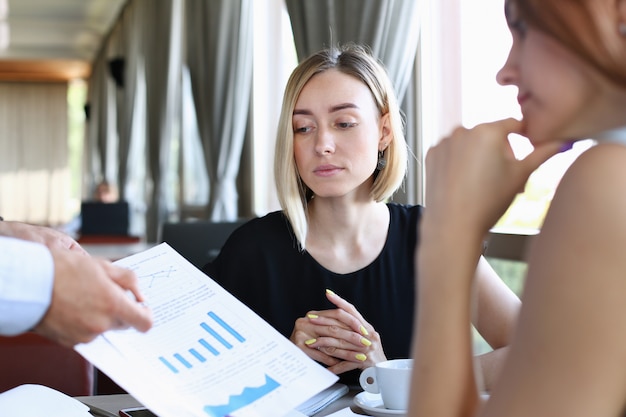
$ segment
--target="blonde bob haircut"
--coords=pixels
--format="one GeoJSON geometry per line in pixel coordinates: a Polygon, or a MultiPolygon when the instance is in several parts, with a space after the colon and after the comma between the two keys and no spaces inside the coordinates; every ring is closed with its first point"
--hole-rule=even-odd
{"type": "Polygon", "coordinates": [[[348,44],[343,46],[325,49],[311,55],[297,66],[292,73],[285,88],[276,141],[274,171],[278,197],[281,207],[292,227],[301,250],[304,251],[308,228],[307,213],[307,204],[313,196],[312,191],[303,183],[296,167],[293,142],[294,136],[292,121],[294,107],[303,88],[312,77],[330,69],[334,69],[360,80],[369,88],[381,116],[388,114],[392,139],[384,152],[384,156],[387,161],[386,168],[373,172],[374,180],[370,194],[373,200],[380,202],[390,198],[401,185],[406,175],[408,160],[408,150],[404,135],[404,124],[393,86],[383,65],[377,61],[365,47],[353,44],[348,44]]]}

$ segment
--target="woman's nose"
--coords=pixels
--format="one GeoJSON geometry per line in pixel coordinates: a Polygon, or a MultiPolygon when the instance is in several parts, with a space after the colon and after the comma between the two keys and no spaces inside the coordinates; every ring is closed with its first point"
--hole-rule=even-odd
{"type": "Polygon", "coordinates": [[[517,66],[515,62],[514,52],[512,48],[507,58],[507,59],[502,67],[496,75],[496,80],[499,84],[504,86],[509,85],[514,85],[517,79],[518,74],[517,66]]]}
{"type": "Polygon", "coordinates": [[[317,132],[316,142],[315,145],[315,152],[321,155],[326,154],[333,153],[335,149],[334,139],[331,133],[328,129],[323,128],[319,128],[317,132]]]}

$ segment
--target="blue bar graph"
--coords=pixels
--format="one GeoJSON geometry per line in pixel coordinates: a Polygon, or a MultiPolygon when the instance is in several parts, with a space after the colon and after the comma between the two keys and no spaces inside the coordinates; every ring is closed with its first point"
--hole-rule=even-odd
{"type": "Polygon", "coordinates": [[[193,356],[201,362],[205,362],[206,360],[206,358],[199,353],[196,349],[192,348],[188,350],[193,356]]]}
{"type": "Polygon", "coordinates": [[[173,356],[182,364],[187,368],[192,368],[192,367],[191,363],[187,361],[183,356],[178,353],[175,353],[173,356]]]}
{"type": "Polygon", "coordinates": [[[220,354],[218,350],[216,349],[211,345],[204,339],[200,339],[199,342],[199,343],[215,356],[217,356],[220,354]]]}
{"type": "Polygon", "coordinates": [[[220,318],[217,314],[213,312],[209,312],[208,315],[240,342],[243,343],[246,339],[233,329],[233,328],[220,318]]]}
{"type": "Polygon", "coordinates": [[[173,373],[177,373],[179,372],[177,368],[175,367],[168,361],[163,357],[159,357],[159,360],[167,366],[173,373]]]}
{"type": "Polygon", "coordinates": [[[199,349],[193,346],[185,351],[189,353],[184,355],[179,352],[174,352],[168,360],[166,355],[158,358],[172,373],[179,373],[181,369],[173,364],[181,364],[184,368],[189,369],[193,368],[194,364],[205,363],[210,356],[207,356],[206,351],[215,357],[221,354],[219,347],[221,346],[229,351],[235,347],[231,341],[234,340],[239,343],[244,343],[247,339],[213,311],[209,311],[207,314],[212,321],[202,322],[198,325],[211,336],[205,337],[196,340],[203,349],[199,349]]]}
{"type": "Polygon", "coordinates": [[[210,326],[203,322],[199,325],[210,334],[217,340],[225,347],[230,350],[233,346],[210,326]]]}

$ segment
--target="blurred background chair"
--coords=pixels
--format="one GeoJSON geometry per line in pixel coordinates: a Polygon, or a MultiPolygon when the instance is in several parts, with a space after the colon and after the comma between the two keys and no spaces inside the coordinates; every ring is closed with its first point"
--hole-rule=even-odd
{"type": "Polygon", "coordinates": [[[110,203],[95,201],[85,201],[81,203],[81,224],[78,239],[79,243],[127,243],[138,242],[140,239],[129,234],[130,211],[128,202],[116,202],[110,203]]]}
{"type": "Polygon", "coordinates": [[[207,263],[213,260],[219,253],[223,245],[234,230],[247,221],[243,219],[238,221],[228,222],[192,221],[188,222],[170,223],[165,223],[162,228],[162,241],[167,243],[195,266],[201,268],[207,263]]]}
{"type": "Polygon", "coordinates": [[[95,390],[93,365],[72,349],[64,347],[34,333],[28,333],[14,337],[0,337],[0,393],[23,384],[37,384],[44,385],[62,392],[70,396],[80,396],[93,395],[95,390]]]}

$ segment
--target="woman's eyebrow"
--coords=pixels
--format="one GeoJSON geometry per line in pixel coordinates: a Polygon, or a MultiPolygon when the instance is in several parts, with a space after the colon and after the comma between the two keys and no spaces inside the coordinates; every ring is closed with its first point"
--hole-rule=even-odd
{"type": "Polygon", "coordinates": [[[341,104],[340,104],[333,106],[330,107],[329,112],[330,113],[338,111],[345,109],[352,108],[358,109],[359,108],[356,104],[352,103],[343,103],[341,104]]]}
{"type": "Polygon", "coordinates": [[[312,115],[312,113],[310,110],[302,109],[294,109],[293,111],[293,115],[312,115]]]}
{"type": "MultiPolygon", "coordinates": [[[[352,103],[344,103],[336,105],[330,107],[328,111],[330,113],[331,113],[345,109],[352,108],[357,109],[359,108],[356,104],[352,103]]],[[[293,111],[293,115],[311,115],[313,114],[310,110],[304,109],[294,109],[293,111]]]]}

